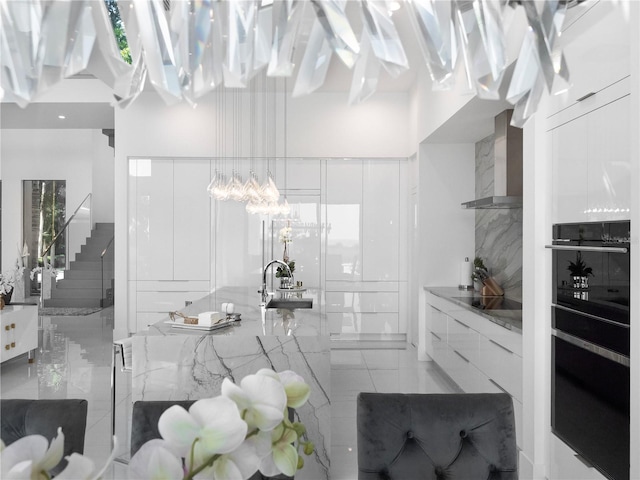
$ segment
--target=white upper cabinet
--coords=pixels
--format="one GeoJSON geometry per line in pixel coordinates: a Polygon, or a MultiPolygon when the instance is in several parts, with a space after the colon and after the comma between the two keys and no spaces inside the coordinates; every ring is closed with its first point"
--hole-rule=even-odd
{"type": "Polygon", "coordinates": [[[135,192],[135,209],[130,220],[135,230],[136,254],[135,260],[136,280],[140,281],[151,280],[208,280],[210,268],[210,207],[211,201],[206,189],[210,179],[210,160],[196,159],[135,159],[130,161],[131,180],[136,186],[129,191],[135,192]]]}
{"type": "Polygon", "coordinates": [[[553,223],[563,223],[584,221],[588,204],[587,195],[587,185],[588,181],[587,170],[587,117],[581,117],[558,128],[552,130],[553,154],[553,223]]]}
{"type": "Polygon", "coordinates": [[[328,160],[326,169],[327,173],[326,204],[327,237],[326,254],[326,280],[362,281],[362,237],[363,194],[362,171],[362,160],[344,160],[328,160]]]}
{"type": "Polygon", "coordinates": [[[629,26],[622,6],[608,1],[602,1],[583,6],[589,10],[572,24],[566,26],[561,38],[566,44],[563,49],[571,79],[572,86],[567,92],[550,97],[551,105],[550,112],[555,113],[567,108],[578,110],[589,109],[589,104],[596,99],[576,103],[577,100],[591,93],[596,93],[613,85],[630,74],[630,53],[629,26]]]}
{"type": "Polygon", "coordinates": [[[135,163],[135,172],[132,178],[137,184],[135,201],[136,209],[133,221],[135,225],[137,248],[137,262],[136,267],[138,280],[173,280],[174,225],[173,210],[173,159],[139,159],[130,161],[135,163]]]}
{"type": "Polygon", "coordinates": [[[400,163],[396,160],[365,160],[363,166],[363,240],[362,245],[363,267],[363,281],[398,281],[399,267],[399,236],[400,232],[399,217],[399,201],[400,163]]]}
{"type": "Polygon", "coordinates": [[[588,115],[588,197],[587,220],[592,221],[601,221],[622,220],[630,218],[630,189],[631,185],[630,138],[629,122],[630,114],[630,97],[627,96],[608,104],[588,115]]]}
{"type": "Polygon", "coordinates": [[[211,199],[207,190],[211,177],[210,161],[201,159],[175,159],[174,164],[173,191],[174,199],[173,203],[174,243],[173,255],[174,271],[173,280],[208,280],[210,275],[210,251],[211,199]]]}
{"type": "Polygon", "coordinates": [[[553,223],[593,221],[607,221],[628,219],[630,214],[630,160],[629,97],[625,96],[592,111],[552,130],[553,151],[553,223]]]}

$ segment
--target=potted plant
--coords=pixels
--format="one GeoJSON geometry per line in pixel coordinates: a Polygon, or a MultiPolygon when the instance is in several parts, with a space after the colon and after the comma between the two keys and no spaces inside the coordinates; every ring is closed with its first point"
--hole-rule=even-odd
{"type": "Polygon", "coordinates": [[[295,270],[295,262],[294,260],[286,262],[289,267],[291,273],[291,277],[288,271],[281,265],[277,267],[275,276],[280,279],[281,284],[281,288],[293,288],[293,273],[295,270]]]}
{"type": "Polygon", "coordinates": [[[569,266],[566,268],[569,270],[573,280],[573,284],[574,288],[588,288],[588,278],[591,274],[593,277],[592,268],[587,266],[583,259],[580,250],[576,254],[576,262],[569,261],[569,266]]]}
{"type": "Polygon", "coordinates": [[[2,307],[6,305],[10,304],[15,285],[16,277],[14,271],[8,272],[0,273],[0,294],[2,307]]]}

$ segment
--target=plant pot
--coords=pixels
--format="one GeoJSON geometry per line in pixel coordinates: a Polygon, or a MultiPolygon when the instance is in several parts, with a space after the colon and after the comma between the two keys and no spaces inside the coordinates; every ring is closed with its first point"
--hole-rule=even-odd
{"type": "Polygon", "coordinates": [[[13,290],[9,291],[9,292],[2,295],[3,299],[5,305],[9,305],[11,303],[12,293],[13,295],[13,290]]]}
{"type": "Polygon", "coordinates": [[[283,289],[291,289],[294,287],[293,278],[291,277],[280,277],[280,288],[283,289]]]}
{"type": "Polygon", "coordinates": [[[572,276],[573,282],[573,288],[580,289],[586,289],[589,287],[588,282],[588,276],[572,276]]]}

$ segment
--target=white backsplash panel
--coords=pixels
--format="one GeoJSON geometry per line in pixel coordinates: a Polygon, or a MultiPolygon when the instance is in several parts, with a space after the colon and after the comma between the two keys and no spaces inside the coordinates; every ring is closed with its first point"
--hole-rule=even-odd
{"type": "MultiPolygon", "coordinates": [[[[505,291],[505,296],[518,300],[522,299],[522,207],[511,209],[477,209],[475,216],[475,255],[481,257],[490,273],[505,291]]],[[[494,175],[493,171],[494,161],[493,134],[476,143],[475,147],[476,191],[476,198],[480,198],[493,195],[494,191],[494,175]]]]}

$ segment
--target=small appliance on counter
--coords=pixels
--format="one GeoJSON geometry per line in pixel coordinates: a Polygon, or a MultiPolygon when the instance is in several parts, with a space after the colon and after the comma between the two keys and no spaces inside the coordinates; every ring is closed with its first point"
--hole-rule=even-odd
{"type": "Polygon", "coordinates": [[[463,261],[461,262],[460,267],[459,290],[473,290],[474,287],[473,284],[472,272],[473,268],[472,264],[469,259],[469,257],[465,257],[463,261]]]}

